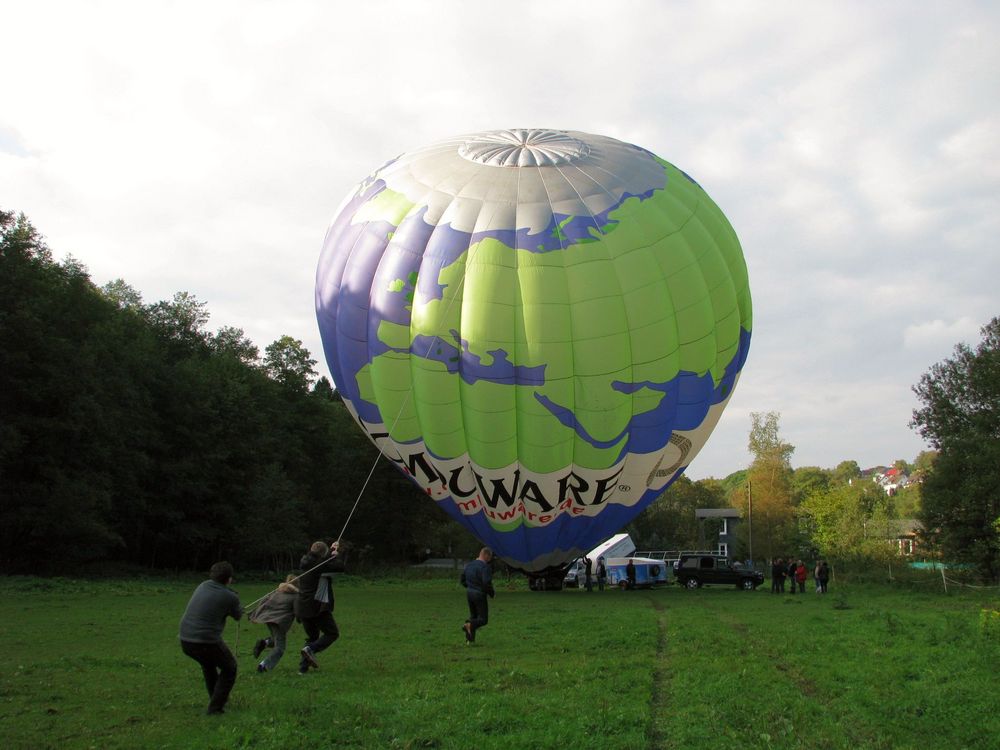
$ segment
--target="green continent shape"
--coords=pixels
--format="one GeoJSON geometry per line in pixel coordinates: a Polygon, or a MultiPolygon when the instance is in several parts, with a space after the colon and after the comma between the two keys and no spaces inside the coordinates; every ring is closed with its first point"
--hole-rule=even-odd
{"type": "MultiPolygon", "coordinates": [[[[443,291],[441,299],[415,298],[410,329],[383,322],[378,335],[387,346],[404,350],[420,336],[438,337],[440,341],[456,347],[451,331],[458,329],[484,367],[494,363],[493,351],[502,350],[514,366],[544,369],[544,383],[523,385],[478,379],[468,383],[435,358],[389,351],[358,375],[363,397],[378,401],[383,415],[400,415],[390,429],[397,441],[423,440],[434,455],[452,457],[468,452],[473,461],[488,468],[501,468],[515,462],[535,472],[556,472],[572,464],[595,469],[610,467],[621,453],[629,423],[637,415],[658,407],[663,393],[646,388],[625,395],[612,387],[613,381],[667,383],[682,370],[702,375],[710,372],[716,386],[737,353],[741,329],[751,330],[752,313],[745,265],[739,243],[729,223],[701,187],[664,161],[665,186],[646,198],[631,197],[609,213],[607,225],[557,252],[518,251],[492,238],[478,242],[437,276],[443,291]],[[554,416],[550,405],[570,410],[589,441],[554,416]]],[[[396,195],[387,197],[378,218],[397,222],[414,206],[396,195]]]]}

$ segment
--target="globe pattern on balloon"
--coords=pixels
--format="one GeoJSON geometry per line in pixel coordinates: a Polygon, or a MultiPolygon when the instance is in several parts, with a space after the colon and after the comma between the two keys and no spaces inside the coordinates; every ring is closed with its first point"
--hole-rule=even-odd
{"type": "Polygon", "coordinates": [[[379,449],[431,499],[512,565],[529,573],[554,569],[583,554],[624,526],[679,477],[707,440],[732,393],[747,356],[752,328],[751,301],[745,259],[733,228],[699,184],[681,170],[643,148],[602,136],[564,130],[508,129],[455,137],[401,155],[378,168],[346,197],[327,231],[316,274],[316,311],[326,359],[338,391],[355,420],[379,449]]]}

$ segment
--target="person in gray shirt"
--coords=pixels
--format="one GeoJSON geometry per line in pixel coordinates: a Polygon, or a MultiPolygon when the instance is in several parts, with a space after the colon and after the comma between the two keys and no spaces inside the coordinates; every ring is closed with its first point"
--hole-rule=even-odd
{"type": "Polygon", "coordinates": [[[202,668],[205,684],[210,697],[206,714],[222,714],[236,678],[237,662],[222,638],[222,634],[227,616],[240,620],[243,613],[238,594],[227,586],[233,581],[234,571],[230,563],[224,561],[215,563],[210,570],[210,579],[199,584],[190,599],[180,623],[179,637],[183,653],[198,662],[202,668]]]}

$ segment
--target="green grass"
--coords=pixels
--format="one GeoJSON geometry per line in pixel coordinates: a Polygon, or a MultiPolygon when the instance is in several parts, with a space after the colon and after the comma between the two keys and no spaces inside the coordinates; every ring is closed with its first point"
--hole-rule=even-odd
{"type": "MultiPolygon", "coordinates": [[[[337,586],[337,618],[343,638],[320,656],[321,670],[302,677],[296,673],[300,626],[292,628],[289,653],[273,673],[256,675],[250,649],[264,628],[241,623],[238,652],[241,671],[225,716],[203,716],[206,700],[198,666],[181,653],[175,637],[179,617],[196,581],[83,581],[0,578],[0,611],[5,645],[0,673],[0,739],[4,748],[295,748],[299,747],[600,749],[691,748],[997,748],[1000,736],[1000,645],[980,633],[980,609],[998,609],[997,590],[948,596],[883,586],[840,587],[828,595],[781,596],[716,587],[690,592],[673,587],[649,592],[531,593],[521,580],[500,588],[476,647],[465,647],[459,627],[466,615],[463,592],[455,582],[341,579],[337,586]]],[[[246,603],[268,591],[267,583],[236,585],[246,603]]],[[[225,640],[234,647],[237,629],[230,623],[225,640]]]]}

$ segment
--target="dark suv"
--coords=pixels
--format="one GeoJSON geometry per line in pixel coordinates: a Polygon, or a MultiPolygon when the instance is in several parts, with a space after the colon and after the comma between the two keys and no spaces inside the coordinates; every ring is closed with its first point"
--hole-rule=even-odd
{"type": "Polygon", "coordinates": [[[749,591],[764,583],[764,574],[745,567],[738,563],[731,564],[725,557],[708,555],[683,555],[673,564],[677,583],[689,589],[696,589],[704,585],[718,584],[731,585],[749,591]]]}

